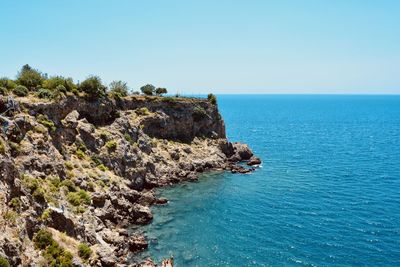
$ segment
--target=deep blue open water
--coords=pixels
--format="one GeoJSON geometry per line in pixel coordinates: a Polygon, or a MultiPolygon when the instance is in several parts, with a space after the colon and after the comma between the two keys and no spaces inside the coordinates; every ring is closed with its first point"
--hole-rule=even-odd
{"type": "Polygon", "coordinates": [[[145,253],[158,260],[173,254],[177,266],[395,266],[400,266],[400,96],[348,96],[264,95],[228,96],[218,97],[220,110],[224,117],[230,141],[247,142],[263,160],[262,168],[250,175],[219,173],[206,175],[197,183],[189,183],[161,190],[159,194],[170,199],[169,205],[153,208],[155,216],[154,222],[145,229],[150,242],[150,249],[145,253]]]}

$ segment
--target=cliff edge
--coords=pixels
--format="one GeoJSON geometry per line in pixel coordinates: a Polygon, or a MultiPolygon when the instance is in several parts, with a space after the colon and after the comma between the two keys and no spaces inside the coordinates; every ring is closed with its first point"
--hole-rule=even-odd
{"type": "Polygon", "coordinates": [[[97,101],[89,101],[76,96],[68,96],[60,101],[45,101],[28,97],[13,98],[0,97],[0,214],[0,226],[2,230],[0,237],[0,258],[6,259],[12,266],[47,266],[52,263],[65,266],[156,266],[150,260],[146,263],[128,263],[129,256],[147,248],[147,241],[140,232],[128,231],[129,226],[149,223],[153,216],[148,206],[167,203],[167,199],[157,199],[152,188],[185,181],[194,181],[201,172],[213,170],[224,170],[243,173],[251,172],[255,167],[246,168],[235,163],[246,160],[250,166],[260,164],[247,145],[229,142],[226,138],[224,122],[216,105],[204,99],[145,96],[135,96],[97,101]]]}

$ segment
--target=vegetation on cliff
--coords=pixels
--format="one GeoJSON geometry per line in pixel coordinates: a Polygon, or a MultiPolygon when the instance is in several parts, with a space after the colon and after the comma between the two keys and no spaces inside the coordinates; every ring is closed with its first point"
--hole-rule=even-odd
{"type": "MultiPolygon", "coordinates": [[[[80,83],[75,83],[73,79],[69,77],[68,78],[58,75],[49,77],[48,75],[26,64],[21,69],[18,73],[15,80],[10,79],[6,77],[0,78],[0,95],[14,95],[20,97],[25,97],[29,95],[42,99],[59,100],[67,96],[72,95],[83,97],[90,101],[95,101],[107,97],[119,99],[131,95],[138,95],[139,91],[134,91],[130,89],[126,82],[120,80],[111,82],[109,86],[105,85],[99,76],[92,75],[88,77],[80,83]]],[[[162,96],[168,93],[167,87],[156,87],[151,84],[146,84],[140,88],[140,92],[144,95],[149,96],[162,96]]],[[[209,94],[207,99],[214,105],[216,104],[216,98],[214,94],[209,94]]],[[[166,101],[174,101],[170,96],[166,101]]],[[[180,97],[177,93],[176,97],[180,97]]]]}
{"type": "Polygon", "coordinates": [[[79,266],[132,266],[128,261],[129,256],[147,248],[147,242],[142,232],[128,232],[128,226],[148,224],[153,218],[149,206],[155,204],[166,204],[167,200],[157,199],[153,188],[197,179],[197,174],[209,170],[226,170],[245,173],[254,169],[236,165],[238,161],[256,162],[251,151],[247,146],[226,141],[224,123],[216,105],[215,96],[211,95],[206,99],[159,97],[167,90],[151,87],[152,95],[129,95],[129,89],[123,81],[115,81],[107,89],[99,77],[92,76],[80,84],[75,84],[71,78],[50,77],[28,66],[24,66],[16,80],[0,79],[8,95],[16,95],[12,90],[22,90],[27,96],[11,98],[0,95],[0,222],[3,232],[0,236],[0,262],[8,263],[12,266],[70,266],[72,262],[79,266]]]}

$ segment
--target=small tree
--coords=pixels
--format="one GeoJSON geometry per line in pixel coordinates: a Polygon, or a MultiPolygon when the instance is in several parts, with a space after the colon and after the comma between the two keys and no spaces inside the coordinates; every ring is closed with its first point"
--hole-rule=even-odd
{"type": "Polygon", "coordinates": [[[217,99],[215,95],[210,93],[207,97],[208,101],[210,101],[211,104],[216,105],[217,103],[217,99]]]}
{"type": "Polygon", "coordinates": [[[78,87],[74,84],[74,83],[72,78],[65,78],[61,76],[53,76],[43,82],[43,88],[49,89],[51,90],[55,90],[57,87],[62,86],[64,87],[66,91],[71,92],[78,87]]]}
{"type": "Polygon", "coordinates": [[[109,85],[111,95],[119,97],[125,97],[128,95],[129,87],[128,87],[126,82],[120,81],[114,81],[110,83],[110,87],[109,85]]]}
{"type": "Polygon", "coordinates": [[[153,95],[155,91],[155,86],[151,85],[152,84],[148,84],[146,85],[141,87],[140,89],[143,94],[148,95],[153,95]]]}
{"type": "Polygon", "coordinates": [[[41,85],[44,80],[45,80],[45,76],[40,72],[38,70],[34,69],[27,64],[22,67],[22,68],[20,72],[18,73],[17,78],[18,83],[26,87],[30,90],[34,90],[41,85]]]}
{"type": "Polygon", "coordinates": [[[155,91],[156,95],[161,96],[163,94],[167,94],[168,92],[166,88],[157,88],[155,91]]]}
{"type": "Polygon", "coordinates": [[[0,79],[0,87],[3,87],[9,90],[10,90],[14,89],[17,85],[14,81],[7,78],[8,77],[3,77],[1,78],[0,79]]]}
{"type": "Polygon", "coordinates": [[[79,89],[86,94],[86,97],[90,100],[96,100],[102,98],[106,95],[106,86],[103,85],[101,79],[97,76],[90,76],[80,84],[79,89]]]}

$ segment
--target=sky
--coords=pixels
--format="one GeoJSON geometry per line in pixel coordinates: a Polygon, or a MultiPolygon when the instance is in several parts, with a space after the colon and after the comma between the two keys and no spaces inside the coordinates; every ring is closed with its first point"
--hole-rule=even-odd
{"type": "Polygon", "coordinates": [[[124,80],[134,91],[148,83],[167,88],[170,93],[192,94],[207,93],[265,93],[284,94],[288,93],[349,94],[400,94],[400,0],[274,0],[63,0],[0,0],[0,76],[14,77],[23,64],[28,64],[50,75],[63,75],[81,81],[90,75],[99,75],[106,84],[114,80],[124,80]]]}

